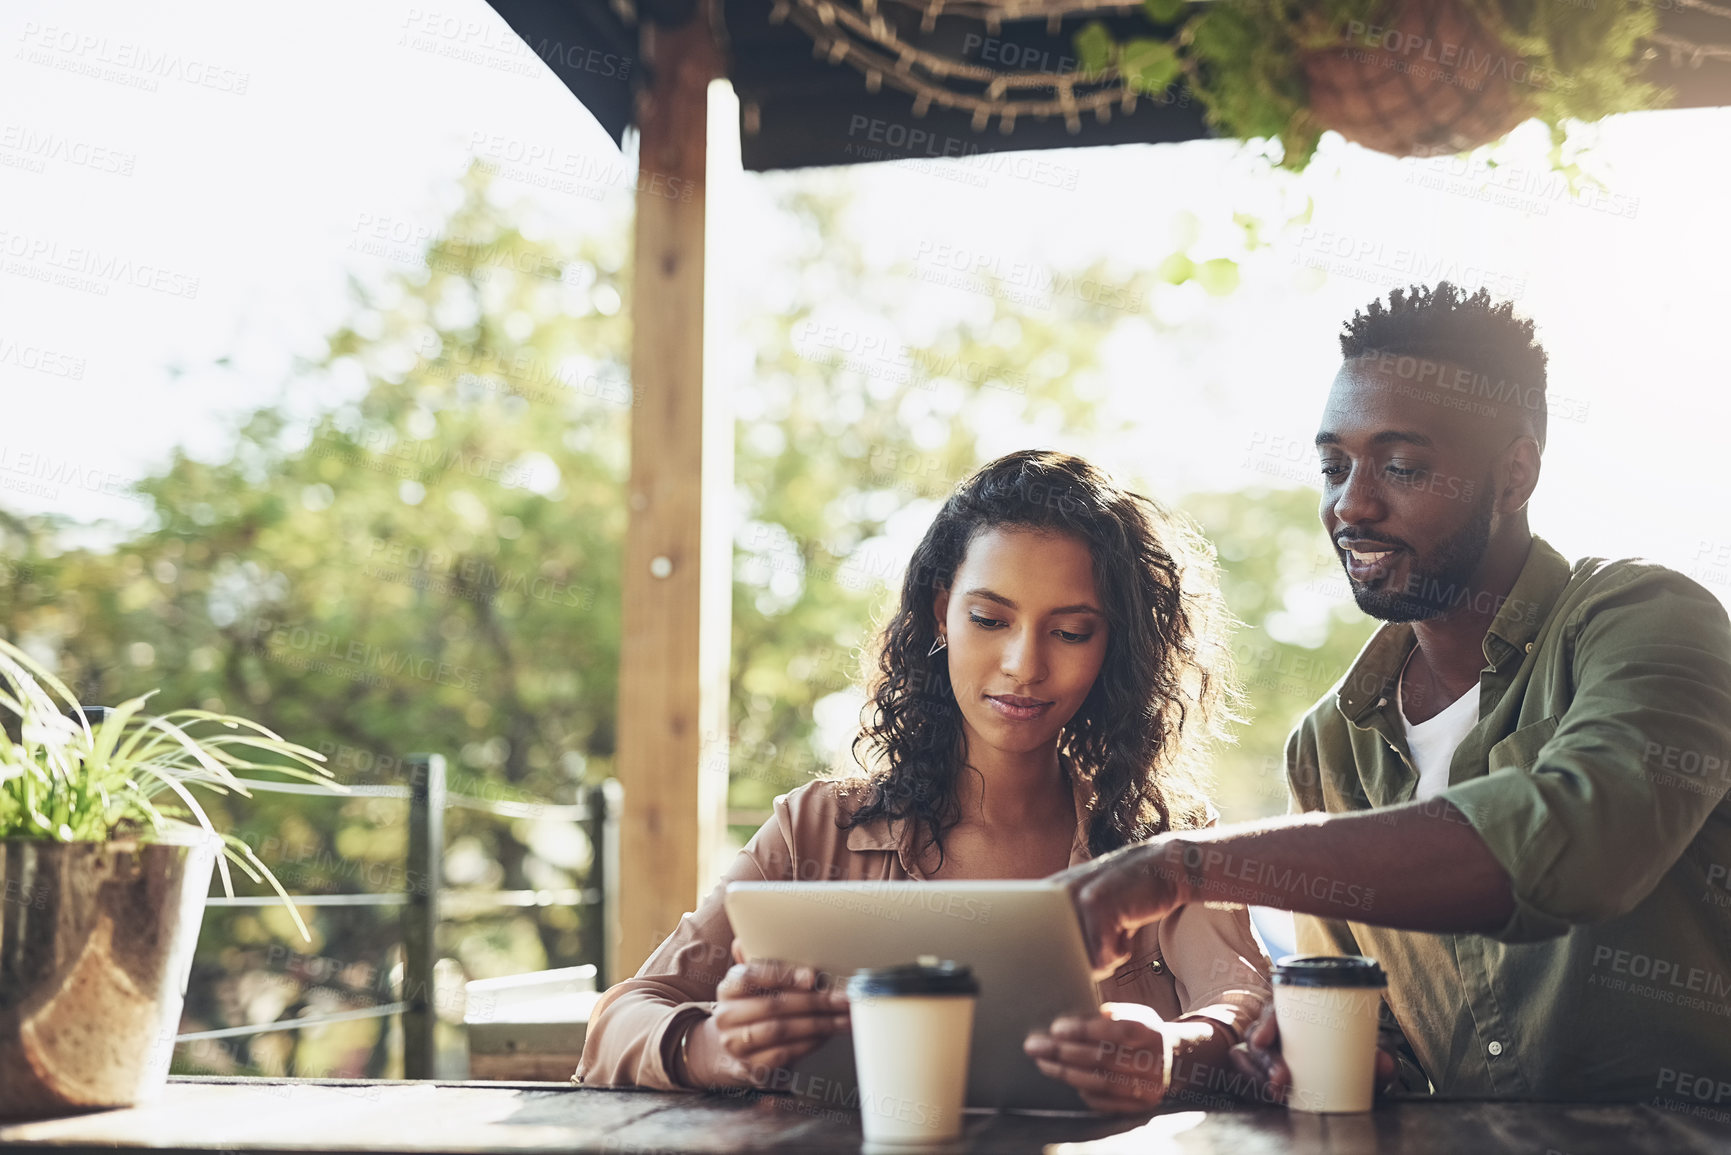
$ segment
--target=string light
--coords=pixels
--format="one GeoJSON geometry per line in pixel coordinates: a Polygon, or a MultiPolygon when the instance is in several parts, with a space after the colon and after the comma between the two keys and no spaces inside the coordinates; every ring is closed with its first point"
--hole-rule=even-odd
{"type": "MultiPolygon", "coordinates": [[[[1047,35],[1057,36],[1066,18],[1124,13],[1143,6],[1135,0],[773,0],[768,20],[775,25],[789,21],[813,39],[813,58],[848,64],[862,74],[867,92],[878,93],[885,82],[913,97],[913,115],[923,118],[932,105],[969,114],[973,130],[983,132],[995,115],[1002,133],[1012,133],[1019,116],[1041,121],[1061,115],[1070,134],[1081,132],[1081,114],[1092,110],[1100,123],[1109,123],[1114,110],[1126,115],[1134,113],[1140,93],[1112,66],[1095,73],[1062,73],[995,70],[923,48],[904,38],[885,9],[896,9],[917,18],[921,35],[931,35],[941,15],[977,21],[995,37],[1005,22],[1044,19],[1047,35]]],[[[1731,45],[1695,42],[1665,31],[1647,36],[1649,57],[1666,51],[1673,67],[1699,67],[1707,60],[1731,61],[1731,45]]],[[[1720,0],[1671,0],[1677,7],[1731,19],[1731,4],[1720,0]]],[[[634,13],[634,0],[611,0],[616,11],[634,13]]]]}
{"type": "Polygon", "coordinates": [[[784,0],[775,0],[770,16],[773,23],[790,22],[813,39],[813,57],[850,65],[863,75],[867,91],[876,92],[886,83],[913,97],[913,116],[923,117],[933,105],[968,114],[973,130],[982,133],[996,116],[1001,134],[1012,133],[1020,116],[1040,121],[1061,116],[1069,133],[1080,133],[1082,114],[1091,111],[1102,124],[1110,121],[1114,107],[1126,114],[1135,108],[1136,92],[1127,79],[1111,66],[1095,73],[998,70],[925,49],[905,38],[885,9],[900,9],[909,17],[917,16],[922,36],[931,34],[940,15],[978,20],[994,36],[1005,22],[1043,18],[1049,33],[1057,31],[1066,17],[1128,11],[1141,7],[1132,0],[784,0]]]}
{"type": "MultiPolygon", "coordinates": [[[[1657,31],[1647,38],[1649,43],[1668,50],[1672,67],[1699,68],[1707,59],[1731,61],[1731,45],[1697,43],[1683,37],[1657,31]]],[[[1709,0],[1675,0],[1679,8],[1691,9],[1731,20],[1731,6],[1709,0]]]]}

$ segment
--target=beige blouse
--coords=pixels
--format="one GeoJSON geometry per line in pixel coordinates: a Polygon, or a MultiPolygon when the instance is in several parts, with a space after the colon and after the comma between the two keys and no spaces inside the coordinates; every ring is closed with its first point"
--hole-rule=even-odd
{"type": "MultiPolygon", "coordinates": [[[[594,1007],[577,1076],[582,1083],[678,1090],[669,1070],[670,1049],[687,1019],[713,1012],[716,988],[731,966],[733,934],[722,903],[725,886],[730,881],[846,880],[875,881],[925,879],[913,859],[912,823],[879,818],[845,831],[837,826],[845,804],[834,782],[819,780],[774,799],[774,816],[757,832],[716,887],[645,962],[636,976],[610,987],[594,1007]]],[[[1103,1001],[1136,1002],[1150,1006],[1163,1018],[1212,1019],[1241,1037],[1267,1002],[1269,962],[1243,907],[1220,908],[1195,905],[1138,932],[1133,957],[1097,988],[1103,1001]]],[[[1088,859],[1085,820],[1079,821],[1071,866],[1088,859]]],[[[1077,815],[1088,813],[1079,797],[1077,815]]]]}

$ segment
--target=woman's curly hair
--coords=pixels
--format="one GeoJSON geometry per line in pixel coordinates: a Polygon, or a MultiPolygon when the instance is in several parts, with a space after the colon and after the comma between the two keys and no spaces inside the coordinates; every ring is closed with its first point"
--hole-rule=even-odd
{"type": "Polygon", "coordinates": [[[1059,734],[1059,750],[1073,773],[1092,788],[1087,842],[1094,857],[1169,830],[1199,827],[1208,821],[1205,764],[1216,742],[1231,741],[1226,724],[1241,719],[1228,635],[1233,622],[1220,595],[1213,549],[1189,520],[1122,488],[1078,456],[1027,449],[993,460],[955,489],[928,530],[908,564],[897,609],[880,634],[875,673],[852,754],[865,773],[848,788],[861,800],[842,821],[849,828],[882,816],[917,821],[923,849],[934,846],[942,862],[944,834],[960,819],[956,785],[965,760],[965,740],[943,653],[927,658],[938,632],[933,597],[951,583],[976,535],[995,528],[1025,528],[1072,535],[1090,547],[1094,579],[1109,625],[1106,657],[1088,696],[1059,734]]]}

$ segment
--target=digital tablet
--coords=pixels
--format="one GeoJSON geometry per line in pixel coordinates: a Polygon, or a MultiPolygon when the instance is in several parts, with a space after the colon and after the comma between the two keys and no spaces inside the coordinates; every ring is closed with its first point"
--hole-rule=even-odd
{"type": "MultiPolygon", "coordinates": [[[[910,963],[927,955],[971,966],[980,987],[971,1047],[967,1105],[978,1108],[1084,1110],[1075,1090],[1043,1075],[1022,1047],[1027,1034],[1064,1014],[1096,1015],[1099,1002],[1077,916],[1065,888],[1048,879],[953,882],[733,882],[726,887],[725,906],[735,936],[745,955],[812,966],[842,985],[854,970],[910,963]]],[[[857,1093],[850,1038],[842,1034],[792,1066],[791,1090],[837,1106],[857,1093]]]]}

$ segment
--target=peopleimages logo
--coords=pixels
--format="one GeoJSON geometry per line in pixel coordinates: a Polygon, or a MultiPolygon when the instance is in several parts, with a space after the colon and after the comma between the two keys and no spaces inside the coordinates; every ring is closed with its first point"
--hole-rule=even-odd
{"type": "Polygon", "coordinates": [[[594,199],[609,189],[620,189],[683,202],[693,201],[699,185],[695,179],[674,176],[622,162],[606,161],[595,155],[494,133],[479,131],[471,133],[469,148],[479,167],[490,174],[554,191],[574,193],[594,199]]]}
{"type": "Polygon", "coordinates": [[[0,365],[11,365],[23,369],[75,380],[83,379],[87,362],[84,358],[34,345],[22,344],[16,340],[0,334],[0,365]]]}
{"type": "MultiPolygon", "coordinates": [[[[0,127],[0,154],[9,153],[17,155],[31,171],[42,171],[49,161],[125,176],[132,176],[137,155],[73,138],[51,131],[39,131],[17,123],[8,123],[0,127]]],[[[1,155],[0,163],[10,163],[1,155]]]]}
{"type": "Polygon", "coordinates": [[[368,553],[369,564],[363,571],[371,577],[402,582],[418,588],[440,589],[471,601],[490,601],[501,594],[513,594],[555,605],[585,609],[594,605],[594,589],[578,587],[542,574],[499,568],[485,558],[433,548],[425,549],[403,542],[393,542],[374,537],[368,553]]]}
{"type": "Polygon", "coordinates": [[[325,630],[261,619],[255,623],[254,636],[265,640],[264,650],[269,657],[293,668],[336,674],[369,685],[378,685],[380,677],[407,678],[479,692],[482,682],[479,670],[355,639],[346,639],[325,630]]]}
{"type": "Polygon", "coordinates": [[[1403,63],[1408,69],[1421,62],[1438,66],[1432,74],[1451,83],[1464,82],[1476,91],[1488,77],[1495,76],[1516,84],[1542,88],[1555,88],[1559,79],[1557,75],[1519,56],[1512,56],[1504,51],[1483,51],[1475,47],[1354,20],[1348,23],[1348,39],[1366,48],[1376,49],[1406,58],[1403,63]]]}
{"type": "Polygon", "coordinates": [[[42,484],[34,490],[39,496],[57,497],[61,486],[131,500],[142,499],[131,488],[137,483],[134,479],[67,458],[56,458],[35,449],[20,450],[15,446],[0,444],[0,474],[8,474],[42,484]]]}
{"type": "Polygon", "coordinates": [[[989,293],[1031,308],[1050,309],[1059,298],[1068,297],[1085,305],[1121,311],[1140,312],[1146,307],[1146,298],[1139,288],[1090,276],[1058,272],[1028,261],[1007,260],[1000,254],[923,238],[917,243],[914,251],[915,275],[926,283],[978,293],[989,293]]]}
{"type": "Polygon", "coordinates": [[[156,91],[159,80],[171,80],[234,95],[245,95],[250,82],[250,74],[170,51],[126,41],[111,41],[110,37],[26,21],[22,35],[31,62],[123,82],[148,91],[156,91]]]}
{"type": "Polygon", "coordinates": [[[1493,164],[1488,157],[1454,154],[1429,157],[1412,157],[1402,160],[1407,183],[1546,216],[1553,204],[1564,204],[1632,221],[1638,215],[1640,199],[1611,191],[1591,183],[1573,183],[1566,174],[1550,169],[1511,164],[1493,164]]]}
{"type": "Polygon", "coordinates": [[[20,233],[0,231],[0,256],[7,258],[5,272],[106,295],[110,284],[124,284],[187,299],[197,298],[200,279],[159,265],[137,262],[129,258],[85,246],[62,246],[59,241],[20,233]]]}
{"type": "Polygon", "coordinates": [[[1527,284],[1526,276],[1516,276],[1444,255],[1399,245],[1391,245],[1377,239],[1340,231],[1304,226],[1297,239],[1293,262],[1337,275],[1380,283],[1389,280],[1446,281],[1483,286],[1500,298],[1516,299],[1523,295],[1527,284]]]}
{"type": "Polygon", "coordinates": [[[1025,152],[988,152],[972,141],[926,128],[854,113],[849,120],[847,153],[866,159],[948,159],[967,162],[960,174],[971,178],[966,183],[983,184],[985,176],[1004,175],[1039,185],[1073,191],[1078,186],[1080,171],[1077,167],[1060,164],[1040,154],[1025,152]]]}
{"type": "Polygon", "coordinates": [[[1674,960],[1601,944],[1593,951],[1592,966],[1595,972],[1588,983],[1611,991],[1622,991],[1721,1016],[1731,1016],[1731,975],[1699,967],[1684,966],[1674,960]]]}
{"type": "Polygon", "coordinates": [[[1656,1088],[1661,1092],[1668,1092],[1676,1097],[1715,1105],[1731,1103],[1731,1079],[1704,1074],[1699,1074],[1668,1067],[1660,1067],[1656,1088]]]}

